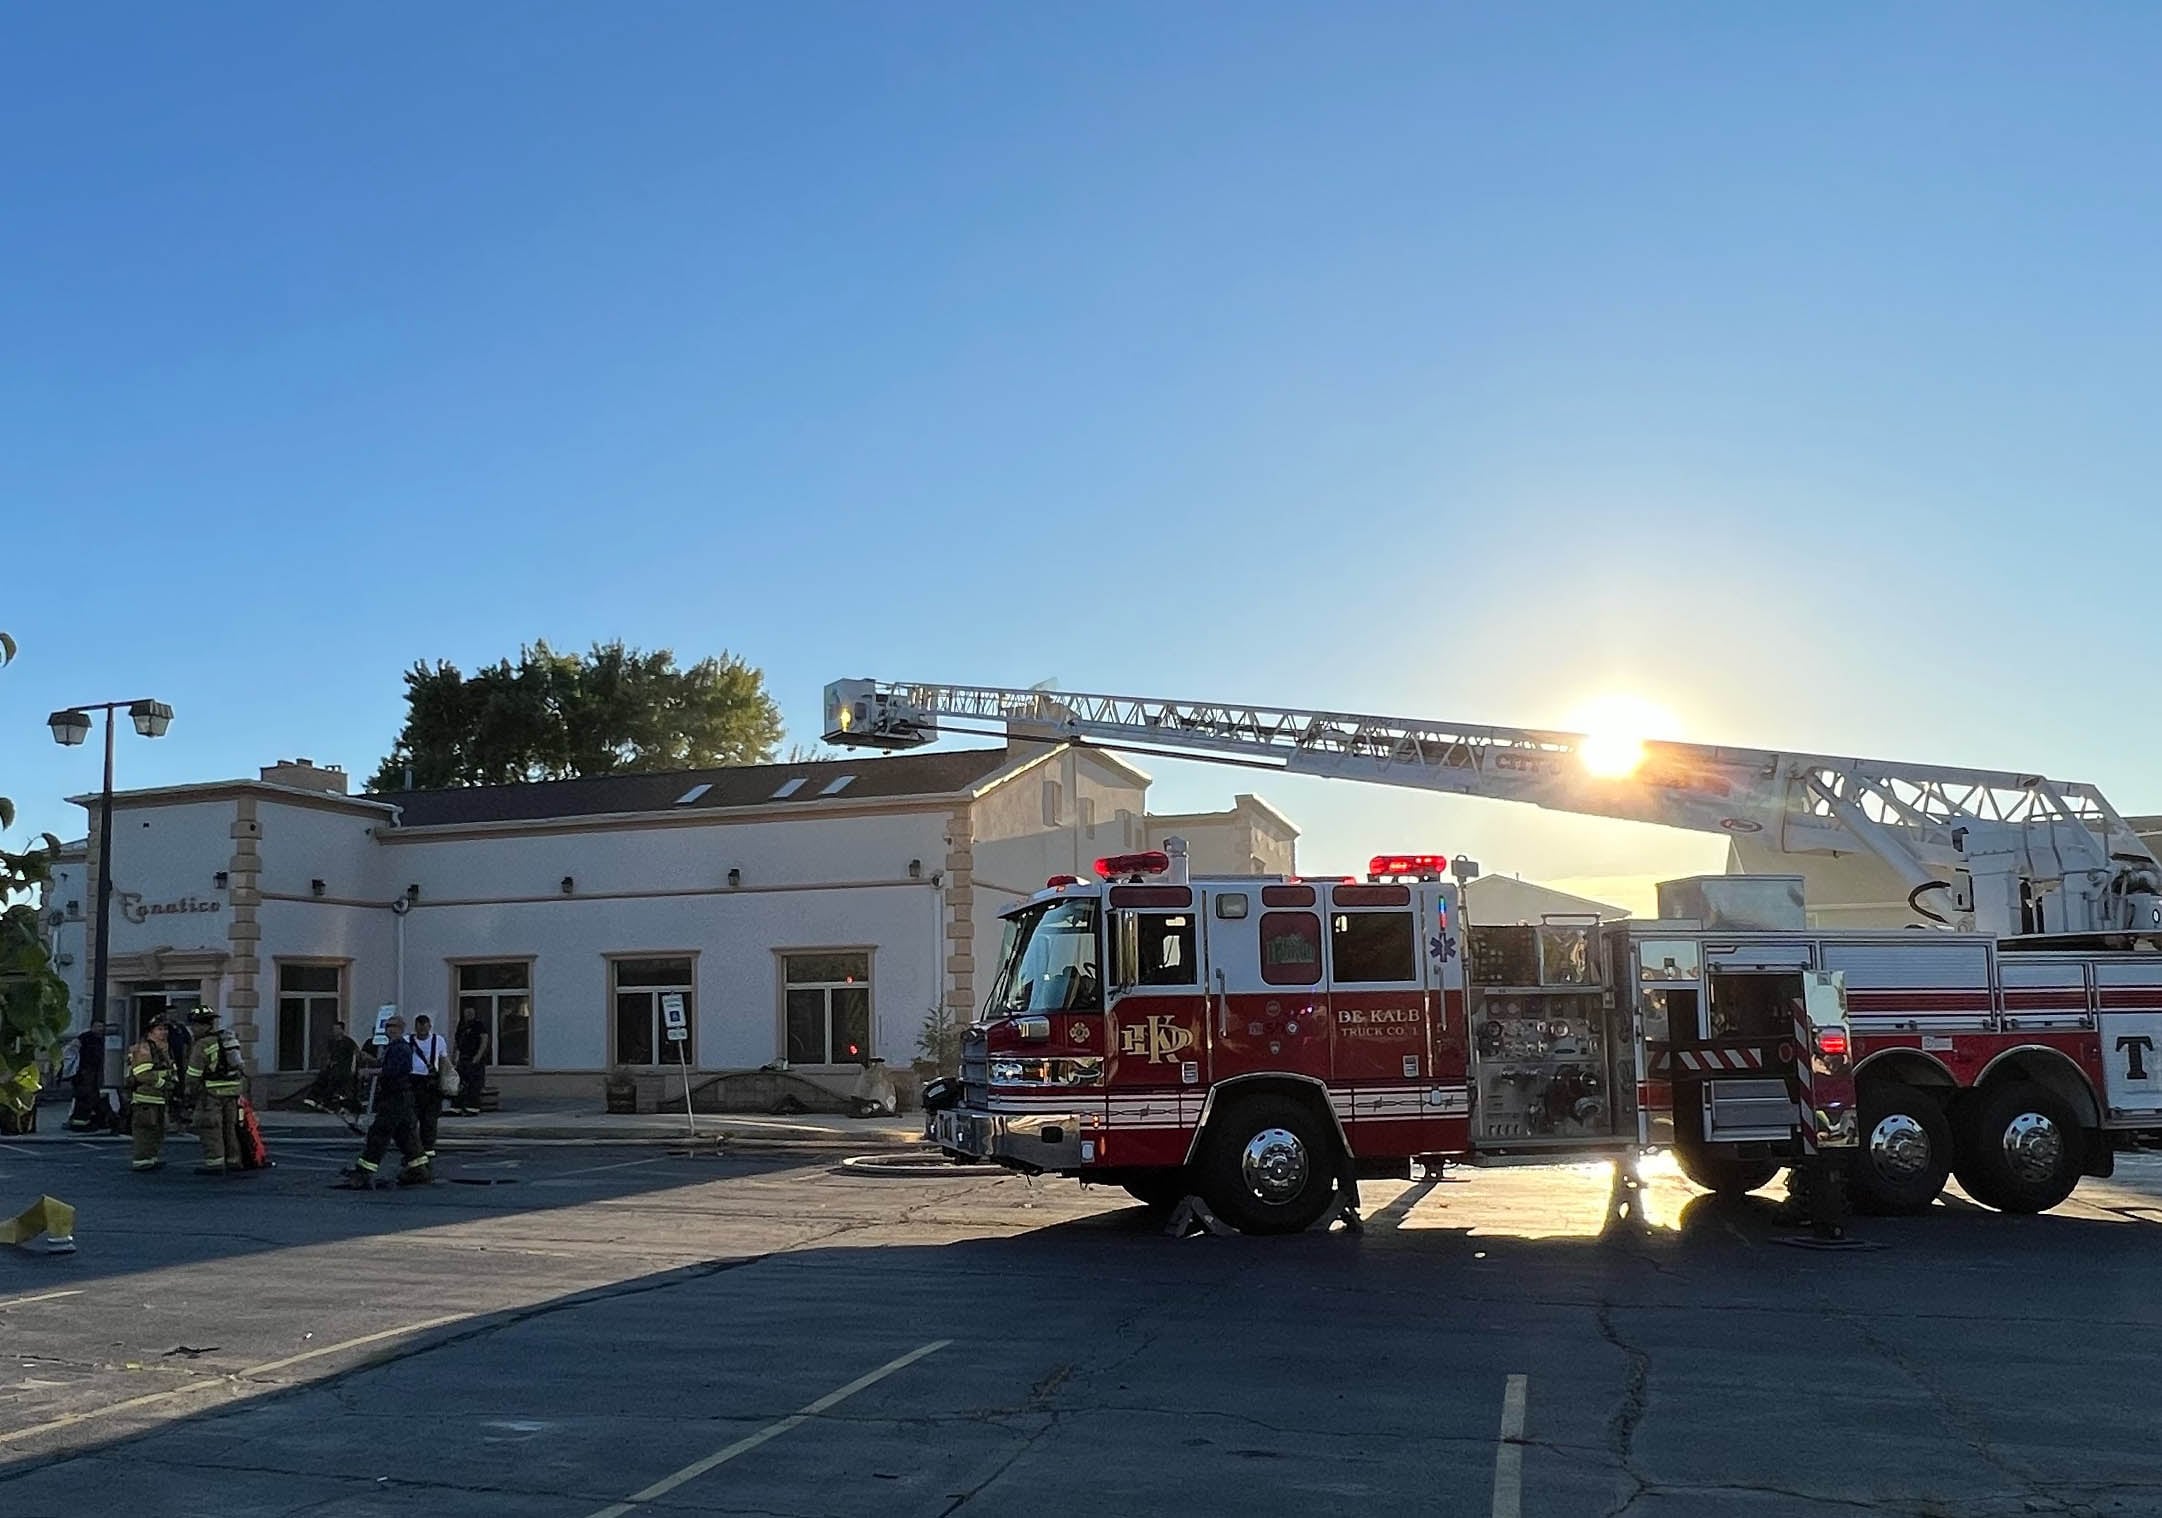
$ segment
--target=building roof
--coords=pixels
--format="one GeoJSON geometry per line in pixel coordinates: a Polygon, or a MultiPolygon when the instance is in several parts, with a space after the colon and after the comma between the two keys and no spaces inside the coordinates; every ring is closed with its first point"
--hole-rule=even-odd
{"type": "Polygon", "coordinates": [[[1565,892],[1515,876],[1481,875],[1463,888],[1468,911],[1473,921],[1491,923],[1533,921],[1533,914],[1586,915],[1609,921],[1631,916],[1627,908],[1565,892]]]}
{"type": "Polygon", "coordinates": [[[800,803],[807,811],[823,802],[880,800],[961,794],[975,789],[1007,766],[1012,756],[1002,747],[636,774],[436,790],[373,793],[365,799],[398,807],[403,827],[451,826],[644,813],[683,814],[800,803]]]}

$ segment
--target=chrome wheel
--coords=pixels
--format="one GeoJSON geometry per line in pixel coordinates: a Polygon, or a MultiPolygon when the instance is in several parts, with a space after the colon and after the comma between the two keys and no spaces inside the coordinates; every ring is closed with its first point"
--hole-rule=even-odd
{"type": "Polygon", "coordinates": [[[1241,1173],[1246,1186],[1257,1199],[1274,1204],[1286,1203],[1299,1195],[1306,1185],[1309,1167],[1306,1147],[1297,1135],[1285,1129],[1272,1127],[1257,1132],[1246,1144],[1241,1157],[1241,1173]]]}
{"type": "Polygon", "coordinates": [[[2015,1178],[2023,1182],[2037,1184],[2049,1181],[2056,1173],[2063,1157],[2063,1137],[2054,1121],[2045,1114],[2028,1111],[2017,1114],[2005,1127],[2002,1140],[2007,1167],[2015,1178]]]}
{"type": "Polygon", "coordinates": [[[1870,1162],[1880,1174],[1895,1182],[1908,1180],[1925,1172],[1931,1164],[1931,1147],[1928,1132],[1914,1117],[1904,1112],[1894,1112],[1882,1118],[1871,1130],[1867,1140],[1870,1162]]]}

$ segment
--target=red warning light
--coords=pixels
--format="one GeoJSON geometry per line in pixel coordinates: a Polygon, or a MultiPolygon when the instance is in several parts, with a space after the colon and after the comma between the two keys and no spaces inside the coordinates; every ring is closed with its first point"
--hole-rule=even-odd
{"type": "Polygon", "coordinates": [[[1445,854],[1410,854],[1405,855],[1375,856],[1370,860],[1368,874],[1377,877],[1437,877],[1449,873],[1449,860],[1445,854]]]}
{"type": "Polygon", "coordinates": [[[1046,889],[1056,889],[1080,884],[1080,877],[1070,874],[1059,874],[1048,877],[1046,884],[1046,889]]]}
{"type": "Polygon", "coordinates": [[[1170,869],[1169,855],[1161,851],[1143,851],[1098,858],[1094,864],[1094,870],[1098,877],[1107,880],[1117,877],[1163,874],[1170,869]]]}
{"type": "Polygon", "coordinates": [[[1827,1057],[1844,1058],[1849,1054],[1849,1038],[1846,1030],[1839,1028],[1825,1028],[1816,1031],[1815,1040],[1818,1051],[1827,1057]]]}

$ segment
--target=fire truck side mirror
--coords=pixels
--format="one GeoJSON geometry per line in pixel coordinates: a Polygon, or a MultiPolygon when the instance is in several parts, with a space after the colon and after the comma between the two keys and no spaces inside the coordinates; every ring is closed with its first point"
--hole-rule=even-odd
{"type": "Polygon", "coordinates": [[[1139,983],[1139,938],[1136,915],[1129,910],[1110,913],[1110,952],[1111,985],[1114,990],[1123,990],[1139,983]]]}

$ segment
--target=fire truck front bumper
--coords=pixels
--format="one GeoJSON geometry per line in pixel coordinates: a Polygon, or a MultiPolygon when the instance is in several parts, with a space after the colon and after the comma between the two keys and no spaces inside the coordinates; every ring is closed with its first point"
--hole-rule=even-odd
{"type": "Polygon", "coordinates": [[[1034,1173],[1076,1170],[1093,1159],[1093,1141],[1084,1146],[1079,1114],[1007,1114],[956,1106],[927,1114],[926,1138],[947,1152],[995,1162],[1034,1173]]]}

